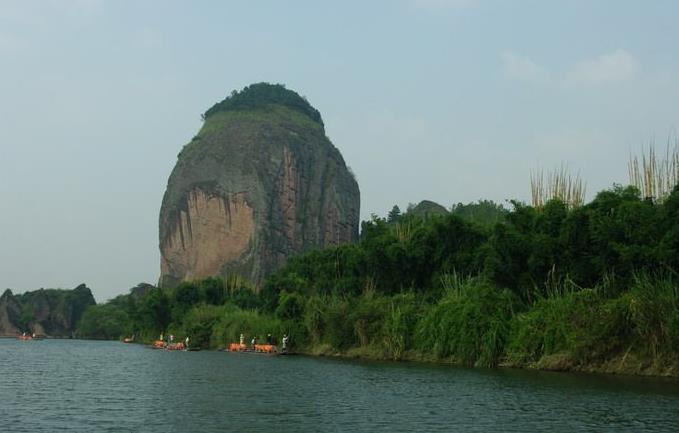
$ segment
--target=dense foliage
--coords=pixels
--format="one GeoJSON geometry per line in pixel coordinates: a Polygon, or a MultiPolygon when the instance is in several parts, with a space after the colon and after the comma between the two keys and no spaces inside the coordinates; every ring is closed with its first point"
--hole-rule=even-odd
{"type": "Polygon", "coordinates": [[[17,325],[22,332],[30,333],[35,332],[40,333],[44,332],[52,336],[70,336],[77,326],[86,310],[91,306],[95,304],[95,300],[89,288],[82,284],[71,290],[63,289],[41,289],[14,295],[14,299],[19,303],[21,309],[17,325]]]}
{"type": "Polygon", "coordinates": [[[483,274],[496,286],[509,289],[525,302],[549,294],[553,283],[567,279],[577,287],[593,287],[606,279],[611,290],[623,291],[630,286],[633,276],[638,272],[675,274],[679,266],[679,190],[674,193],[662,206],[641,198],[634,188],[615,187],[598,195],[590,204],[570,211],[561,202],[551,201],[541,211],[514,201],[514,210],[502,215],[502,219],[495,224],[470,222],[453,213],[425,219],[403,215],[395,223],[376,217],[362,225],[362,238],[360,244],[313,252],[292,258],[286,267],[269,279],[264,291],[274,295],[281,290],[326,293],[336,291],[355,295],[370,283],[381,293],[396,293],[409,289],[427,296],[437,287],[442,276],[453,272],[468,276],[483,274]]]}
{"type": "Polygon", "coordinates": [[[272,84],[263,82],[247,86],[240,91],[233,91],[229,97],[214,105],[203,114],[203,118],[206,119],[216,113],[221,112],[244,110],[252,110],[265,108],[270,105],[282,105],[305,115],[323,126],[323,122],[320,113],[306,99],[300,96],[294,91],[286,89],[284,85],[280,84],[272,84]]]}
{"type": "Polygon", "coordinates": [[[550,201],[541,210],[515,202],[509,211],[491,202],[455,206],[451,213],[423,216],[393,208],[386,219],[375,216],[363,224],[360,242],[294,256],[257,291],[242,281],[214,279],[182,284],[174,290],[155,289],[136,300],[129,295],[119,303],[129,317],[126,332],[152,336],[161,332],[185,333],[205,347],[223,347],[244,332],[245,337],[290,334],[297,349],[314,353],[344,353],[381,358],[451,360],[472,365],[493,366],[503,362],[516,365],[536,365],[548,368],[570,368],[620,359],[619,366],[638,358],[637,366],[676,364],[679,351],[679,287],[676,282],[679,265],[679,187],[661,204],[641,198],[636,188],[614,186],[581,208],[569,209],[560,201],[550,201]]]}
{"type": "Polygon", "coordinates": [[[257,310],[260,306],[260,300],[249,283],[237,278],[226,280],[219,278],[210,278],[197,282],[184,282],[171,291],[155,287],[147,288],[140,294],[136,287],[128,294],[119,296],[104,304],[93,306],[86,311],[78,327],[77,334],[81,338],[104,339],[114,339],[133,335],[141,341],[151,341],[163,333],[173,333],[179,335],[191,335],[195,345],[206,347],[211,345],[212,325],[222,320],[226,312],[257,310]]]}
{"type": "Polygon", "coordinates": [[[483,225],[493,225],[497,223],[504,222],[508,211],[501,205],[489,200],[481,200],[476,203],[470,203],[466,204],[460,203],[452,206],[451,213],[465,220],[483,225]]]}

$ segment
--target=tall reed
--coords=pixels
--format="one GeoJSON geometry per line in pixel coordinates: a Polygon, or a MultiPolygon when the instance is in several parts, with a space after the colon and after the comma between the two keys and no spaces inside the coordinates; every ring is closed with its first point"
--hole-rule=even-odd
{"type": "Polygon", "coordinates": [[[541,169],[530,172],[532,206],[540,210],[549,200],[556,199],[560,200],[569,208],[575,208],[583,205],[586,191],[586,184],[580,177],[579,173],[572,175],[563,163],[560,167],[546,173],[541,169]]]}
{"type": "Polygon", "coordinates": [[[413,230],[411,222],[409,220],[405,222],[398,222],[395,224],[394,233],[397,239],[401,242],[406,242],[410,240],[412,235],[413,230]]]}
{"type": "Polygon", "coordinates": [[[679,182],[679,136],[673,140],[670,135],[667,142],[666,151],[664,156],[658,155],[655,150],[655,144],[653,140],[649,143],[648,151],[642,148],[641,158],[635,155],[631,155],[628,164],[629,183],[638,188],[644,198],[653,200],[657,202],[662,202],[679,182]]]}

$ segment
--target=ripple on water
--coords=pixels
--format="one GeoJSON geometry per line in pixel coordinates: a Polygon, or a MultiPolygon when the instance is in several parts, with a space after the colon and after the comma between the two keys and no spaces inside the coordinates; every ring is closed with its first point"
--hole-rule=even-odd
{"type": "Polygon", "coordinates": [[[499,370],[478,370],[424,365],[345,361],[296,357],[265,357],[214,352],[162,352],[120,343],[59,340],[27,342],[0,339],[0,417],[3,429],[12,432],[108,432],[131,431],[156,432],[309,432],[515,432],[538,431],[561,432],[675,432],[679,431],[679,382],[665,380],[499,370]]]}

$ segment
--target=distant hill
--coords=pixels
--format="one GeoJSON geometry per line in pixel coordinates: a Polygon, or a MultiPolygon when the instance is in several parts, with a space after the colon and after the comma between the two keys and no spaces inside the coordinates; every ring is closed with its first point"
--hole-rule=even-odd
{"type": "Polygon", "coordinates": [[[445,215],[450,212],[443,206],[433,201],[427,200],[423,200],[413,207],[409,207],[406,214],[412,216],[425,218],[438,215],[445,215]]]}
{"type": "Polygon", "coordinates": [[[14,295],[10,289],[6,290],[0,298],[0,336],[15,336],[23,332],[46,336],[63,337],[71,337],[86,308],[96,303],[91,291],[84,283],[71,290],[55,289],[41,289],[14,295]]]}
{"type": "Polygon", "coordinates": [[[479,200],[478,202],[465,204],[459,203],[452,207],[451,213],[468,221],[483,225],[492,225],[496,223],[505,221],[506,215],[510,212],[500,204],[498,204],[490,200],[479,200]]]}
{"type": "MultiPolygon", "coordinates": [[[[428,200],[424,200],[416,205],[410,204],[406,213],[402,216],[407,216],[426,219],[435,216],[452,214],[461,218],[467,221],[487,226],[491,226],[499,222],[503,222],[509,211],[501,205],[489,200],[480,200],[477,202],[471,202],[466,204],[458,203],[452,206],[450,210],[439,204],[433,201],[428,200]]],[[[398,206],[395,206],[389,214],[387,222],[395,222],[400,220],[398,206]]]]}

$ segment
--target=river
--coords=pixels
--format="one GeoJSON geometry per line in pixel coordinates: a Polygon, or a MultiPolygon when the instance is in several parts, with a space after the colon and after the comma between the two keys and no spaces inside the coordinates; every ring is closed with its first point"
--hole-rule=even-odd
{"type": "Polygon", "coordinates": [[[23,341],[0,339],[0,431],[18,432],[440,432],[679,432],[679,381],[667,379],[542,372],[500,369],[492,370],[402,363],[366,362],[296,356],[277,357],[219,352],[168,352],[114,342],[59,340],[23,341]]]}

